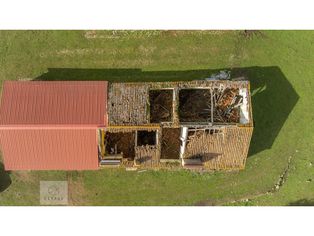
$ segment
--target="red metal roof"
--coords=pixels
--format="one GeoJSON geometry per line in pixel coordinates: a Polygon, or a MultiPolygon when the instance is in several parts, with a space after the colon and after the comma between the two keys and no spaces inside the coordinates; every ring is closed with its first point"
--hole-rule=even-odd
{"type": "Polygon", "coordinates": [[[6,170],[71,170],[98,169],[97,127],[107,125],[107,82],[85,81],[65,81],[51,82],[35,81],[26,82],[10,81],[4,83],[1,102],[0,113],[0,144],[6,170]]]}
{"type": "Polygon", "coordinates": [[[77,170],[98,169],[98,159],[97,138],[96,129],[92,128],[43,128],[25,129],[22,128],[18,129],[1,129],[0,132],[1,147],[4,161],[5,170],[77,170]]]}
{"type": "Polygon", "coordinates": [[[5,81],[3,87],[0,112],[0,125],[107,125],[107,81],[16,81],[5,81]]]}

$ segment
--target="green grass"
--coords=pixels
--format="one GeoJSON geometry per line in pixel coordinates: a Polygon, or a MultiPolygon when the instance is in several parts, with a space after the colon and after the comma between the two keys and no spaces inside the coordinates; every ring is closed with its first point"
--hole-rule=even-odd
{"type": "Polygon", "coordinates": [[[263,31],[264,36],[254,36],[250,39],[245,39],[238,31],[202,31],[188,32],[158,31],[100,31],[95,32],[75,31],[0,31],[0,81],[27,78],[46,80],[98,80],[123,81],[149,81],[184,80],[203,78],[222,68],[231,68],[234,75],[246,75],[251,82],[251,87],[255,128],[245,171],[233,172],[218,172],[202,174],[185,171],[164,171],[128,172],[120,169],[74,172],[52,171],[47,172],[41,171],[5,173],[0,165],[0,205],[39,205],[39,180],[69,180],[70,188],[71,204],[82,205],[186,205],[205,204],[246,205],[284,205],[313,204],[314,194],[314,128],[313,124],[314,104],[314,31],[263,31]],[[284,171],[290,156],[292,157],[287,179],[279,190],[269,194],[263,194],[273,188],[284,171]],[[233,201],[248,198],[248,201],[231,203],[233,201]]]}

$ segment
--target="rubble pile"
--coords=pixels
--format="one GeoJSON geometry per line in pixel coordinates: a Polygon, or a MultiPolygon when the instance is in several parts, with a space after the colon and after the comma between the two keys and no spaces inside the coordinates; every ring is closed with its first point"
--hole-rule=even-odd
{"type": "Polygon", "coordinates": [[[225,123],[238,123],[240,119],[240,105],[241,107],[243,101],[243,97],[239,95],[239,89],[237,88],[227,88],[223,89],[215,89],[213,93],[213,100],[214,118],[214,122],[225,123]]]}
{"type": "Polygon", "coordinates": [[[151,123],[170,122],[172,119],[172,112],[173,94],[173,90],[153,90],[149,91],[150,112],[150,121],[151,123]]]}
{"type": "Polygon", "coordinates": [[[179,93],[179,113],[180,121],[183,122],[211,122],[211,93],[210,89],[182,89],[179,93]]]}

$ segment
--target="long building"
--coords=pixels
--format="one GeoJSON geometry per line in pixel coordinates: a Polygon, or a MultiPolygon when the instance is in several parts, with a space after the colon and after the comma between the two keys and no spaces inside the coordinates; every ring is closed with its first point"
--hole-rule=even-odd
{"type": "Polygon", "coordinates": [[[181,82],[149,82],[127,83],[111,83],[104,81],[4,81],[0,109],[0,146],[6,170],[96,170],[103,167],[169,168],[184,168],[209,170],[244,169],[253,130],[253,121],[249,82],[236,80],[196,80],[181,82]]]}

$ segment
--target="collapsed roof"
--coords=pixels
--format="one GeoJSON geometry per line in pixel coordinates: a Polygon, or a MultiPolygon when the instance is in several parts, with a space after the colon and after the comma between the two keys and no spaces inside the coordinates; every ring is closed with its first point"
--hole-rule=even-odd
{"type": "Polygon", "coordinates": [[[109,91],[109,108],[108,106],[109,122],[112,125],[147,125],[151,123],[159,124],[160,123],[168,123],[172,126],[179,126],[179,124],[190,123],[232,124],[247,125],[253,125],[250,103],[249,86],[249,81],[216,81],[196,80],[198,81],[176,82],[160,82],[130,83],[111,83],[109,91]]]}

